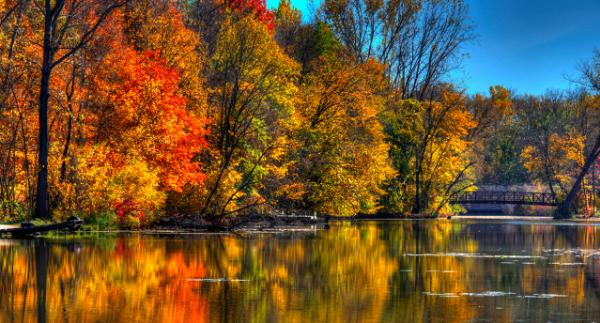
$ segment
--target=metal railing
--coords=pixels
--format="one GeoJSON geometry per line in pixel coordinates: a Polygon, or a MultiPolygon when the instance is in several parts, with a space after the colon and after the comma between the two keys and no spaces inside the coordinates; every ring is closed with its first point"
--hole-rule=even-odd
{"type": "Polygon", "coordinates": [[[473,192],[469,192],[457,194],[450,199],[450,204],[504,204],[527,205],[538,205],[557,206],[559,203],[553,194],[549,193],[531,192],[496,191],[477,191],[473,192]]]}

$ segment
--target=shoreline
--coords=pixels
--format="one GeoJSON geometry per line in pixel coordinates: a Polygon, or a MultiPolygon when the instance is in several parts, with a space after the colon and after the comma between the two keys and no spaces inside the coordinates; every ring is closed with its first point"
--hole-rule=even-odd
{"type": "MultiPolygon", "coordinates": [[[[192,235],[199,234],[277,233],[292,232],[312,232],[323,229],[328,230],[330,222],[379,221],[442,221],[471,221],[475,220],[482,221],[507,222],[515,221],[534,222],[543,222],[547,224],[593,224],[600,223],[600,217],[564,219],[555,219],[549,216],[490,215],[457,215],[449,218],[443,217],[426,217],[422,216],[412,217],[365,215],[350,217],[327,216],[323,217],[307,216],[273,216],[256,215],[243,218],[235,218],[217,221],[210,221],[206,219],[181,218],[169,217],[145,227],[137,228],[107,229],[87,227],[74,231],[74,233],[105,233],[109,234],[130,233],[136,233],[153,235],[168,234],[192,235]]],[[[17,226],[14,224],[0,224],[0,229],[17,226]]],[[[63,233],[67,231],[56,231],[63,233]]]]}

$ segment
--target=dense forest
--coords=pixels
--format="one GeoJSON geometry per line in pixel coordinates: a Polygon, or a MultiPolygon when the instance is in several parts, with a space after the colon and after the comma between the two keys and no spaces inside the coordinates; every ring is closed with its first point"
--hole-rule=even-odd
{"type": "Polygon", "coordinates": [[[321,214],[346,216],[379,212],[416,215],[444,215],[459,211],[448,203],[451,196],[485,185],[531,184],[568,201],[558,209],[563,214],[590,209],[595,201],[595,163],[600,152],[600,53],[581,65],[573,79],[577,91],[549,91],[543,96],[522,95],[499,85],[491,86],[488,94],[472,95],[449,80],[465,58],[464,45],[476,39],[466,3],[460,0],[324,0],[311,17],[304,17],[285,0],[272,11],[260,0],[0,0],[0,220],[18,220],[31,217],[60,219],[75,214],[92,221],[134,228],[169,214],[217,219],[257,212],[307,210],[321,214]]]}

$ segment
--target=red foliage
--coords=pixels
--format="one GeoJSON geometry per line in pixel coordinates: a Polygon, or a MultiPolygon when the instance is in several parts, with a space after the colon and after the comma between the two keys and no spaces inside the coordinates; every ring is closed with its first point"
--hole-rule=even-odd
{"type": "Polygon", "coordinates": [[[275,16],[273,12],[267,9],[265,0],[228,0],[227,3],[228,7],[236,12],[245,13],[251,13],[255,15],[259,21],[266,25],[269,31],[273,31],[274,27],[275,20],[275,16]]]}
{"type": "Polygon", "coordinates": [[[120,226],[128,226],[130,223],[130,218],[135,220],[140,225],[146,224],[146,216],[144,211],[139,209],[138,205],[130,199],[127,199],[121,202],[115,202],[114,205],[115,212],[117,216],[117,221],[120,226]]]}
{"type": "MultiPolygon", "coordinates": [[[[120,154],[127,155],[135,154],[143,156],[146,162],[153,168],[158,170],[162,186],[168,190],[181,191],[186,184],[200,185],[205,178],[200,164],[195,158],[198,152],[207,147],[205,136],[205,126],[207,121],[192,114],[186,107],[186,100],[179,92],[179,75],[175,68],[169,67],[163,59],[155,52],[149,51],[141,53],[129,47],[110,58],[109,68],[101,78],[109,81],[97,82],[97,86],[108,98],[114,108],[108,119],[111,128],[109,142],[120,154]],[[110,138],[120,138],[115,141],[110,138]]],[[[118,165],[118,159],[113,162],[118,165]]]]}

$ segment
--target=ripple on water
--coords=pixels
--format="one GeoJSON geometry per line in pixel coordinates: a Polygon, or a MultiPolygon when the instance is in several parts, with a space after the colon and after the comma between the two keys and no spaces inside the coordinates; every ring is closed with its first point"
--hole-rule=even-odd
{"type": "Polygon", "coordinates": [[[568,255],[572,255],[576,257],[595,257],[600,256],[600,252],[596,249],[587,249],[576,248],[572,249],[543,249],[542,252],[546,254],[549,254],[553,256],[568,255]]]}
{"type": "Polygon", "coordinates": [[[417,257],[449,257],[472,258],[487,258],[510,259],[548,259],[544,256],[528,255],[505,255],[507,254],[502,255],[471,253],[455,253],[449,252],[451,253],[421,253],[417,254],[413,253],[406,253],[402,256],[417,257]]]}
{"type": "Polygon", "coordinates": [[[562,298],[567,297],[567,295],[557,294],[532,294],[530,295],[522,295],[518,297],[525,298],[546,299],[557,298],[562,298]]]}
{"type": "Polygon", "coordinates": [[[515,296],[519,298],[534,299],[541,299],[564,298],[569,296],[561,294],[536,294],[518,295],[514,292],[494,291],[485,291],[483,292],[465,292],[443,293],[427,292],[423,292],[423,294],[428,296],[447,297],[459,297],[463,296],[470,297],[492,297],[515,296]]]}
{"type": "Polygon", "coordinates": [[[211,283],[224,282],[246,282],[250,281],[247,279],[227,278],[188,278],[187,281],[196,282],[207,282],[211,283]]]}
{"type": "Polygon", "coordinates": [[[443,293],[423,292],[424,295],[432,296],[447,297],[458,297],[462,296],[473,297],[498,297],[514,295],[516,294],[512,292],[496,291],[485,291],[483,292],[465,292],[443,293]]]}

